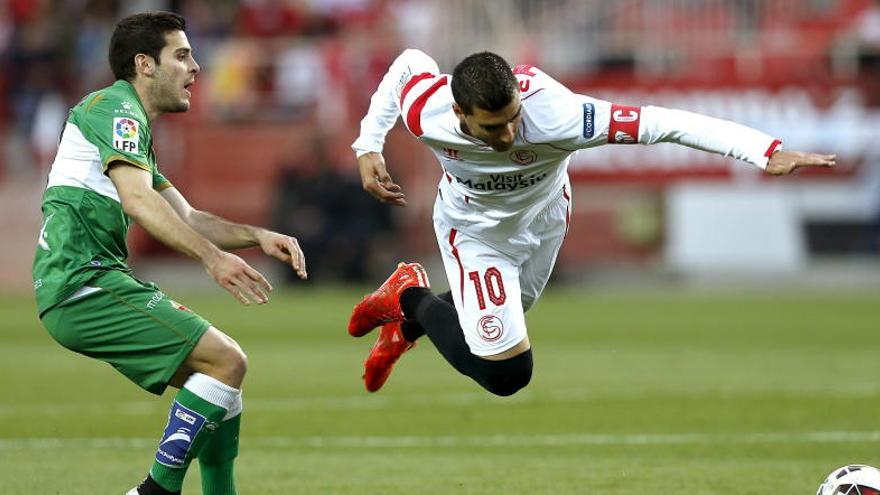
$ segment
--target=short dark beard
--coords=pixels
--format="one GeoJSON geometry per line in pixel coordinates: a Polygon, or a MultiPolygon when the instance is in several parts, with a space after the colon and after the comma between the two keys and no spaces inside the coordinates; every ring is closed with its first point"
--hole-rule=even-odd
{"type": "Polygon", "coordinates": [[[153,100],[153,104],[156,110],[161,113],[179,113],[188,111],[189,105],[180,101],[170,93],[166,95],[163,91],[159,90],[157,86],[153,86],[153,91],[151,91],[151,97],[153,100]]]}
{"type": "Polygon", "coordinates": [[[188,111],[189,107],[189,104],[181,102],[178,102],[175,106],[162,110],[166,113],[180,113],[188,111]]]}

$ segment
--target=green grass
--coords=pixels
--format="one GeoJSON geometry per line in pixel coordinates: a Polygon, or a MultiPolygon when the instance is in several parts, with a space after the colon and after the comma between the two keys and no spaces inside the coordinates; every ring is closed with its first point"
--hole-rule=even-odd
{"type": "MultiPolygon", "coordinates": [[[[832,468],[849,463],[880,464],[880,296],[817,294],[799,296],[745,295],[604,295],[575,292],[550,292],[528,316],[537,367],[530,387],[511,398],[495,398],[449,368],[427,340],[403,359],[383,391],[367,395],[360,380],[361,364],[373,339],[353,340],[344,332],[349,309],[361,292],[327,291],[281,293],[265,308],[240,308],[231,298],[171,294],[241,342],[251,361],[246,383],[241,455],[236,472],[244,494],[603,494],[813,494],[819,482],[832,468]]],[[[169,395],[159,399],[139,390],[106,365],[65,351],[38,325],[30,299],[10,296],[0,298],[0,376],[6,377],[0,390],[0,494],[122,494],[144,475],[166,418],[169,395]]],[[[184,491],[199,494],[198,469],[193,466],[184,491]]]]}

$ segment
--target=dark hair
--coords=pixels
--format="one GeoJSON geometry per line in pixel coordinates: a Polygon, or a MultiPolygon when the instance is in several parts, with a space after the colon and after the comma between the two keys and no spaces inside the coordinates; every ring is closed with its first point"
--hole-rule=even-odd
{"type": "Polygon", "coordinates": [[[118,22],[111,37],[109,49],[109,62],[113,73],[116,79],[133,80],[136,74],[134,63],[134,57],[138,54],[145,54],[154,58],[157,64],[160,64],[159,55],[166,44],[165,35],[170,32],[185,30],[185,21],[183,17],[175,13],[160,11],[135,14],[124,18],[118,22]]]}
{"type": "Polygon", "coordinates": [[[503,58],[496,54],[489,52],[481,52],[470,55],[460,62],[454,69],[451,85],[451,90],[455,101],[466,114],[472,114],[474,107],[493,112],[500,110],[510,104],[518,90],[518,84],[510,66],[503,58]]]}

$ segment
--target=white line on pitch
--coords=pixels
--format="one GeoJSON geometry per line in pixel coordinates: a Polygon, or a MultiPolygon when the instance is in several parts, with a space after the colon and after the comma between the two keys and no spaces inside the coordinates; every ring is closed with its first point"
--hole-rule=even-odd
{"type": "MultiPolygon", "coordinates": [[[[645,400],[644,394],[603,393],[585,389],[572,388],[544,393],[534,393],[528,390],[511,397],[499,398],[481,391],[449,393],[378,395],[361,394],[329,396],[266,398],[244,398],[248,410],[274,411],[358,411],[390,409],[402,406],[468,406],[476,404],[489,407],[497,405],[547,403],[596,403],[606,401],[618,401],[645,400]]],[[[167,411],[167,400],[152,401],[139,400],[111,403],[57,403],[50,406],[45,403],[17,403],[0,405],[0,418],[21,415],[29,417],[48,416],[67,416],[75,414],[101,414],[109,412],[130,415],[144,415],[155,414],[157,410],[167,411]]],[[[841,390],[823,392],[823,397],[833,397],[842,399],[875,398],[879,392],[873,388],[841,390]]],[[[702,391],[691,390],[687,393],[669,392],[671,396],[689,398],[702,391]]],[[[815,395],[818,391],[808,390],[787,390],[796,397],[800,394],[815,395]]],[[[758,394],[765,392],[759,390],[737,391],[727,393],[758,394]]]]}
{"type": "MultiPolygon", "coordinates": [[[[249,448],[441,448],[472,447],[609,446],[646,445],[782,444],[791,443],[821,444],[826,443],[869,443],[880,442],[880,431],[847,432],[843,431],[828,431],[824,432],[783,432],[723,434],[689,433],[667,434],[578,434],[459,436],[374,436],[260,437],[241,440],[249,448]]],[[[0,450],[98,449],[107,448],[148,448],[156,445],[156,439],[111,437],[107,438],[40,438],[0,439],[0,450]]]]}

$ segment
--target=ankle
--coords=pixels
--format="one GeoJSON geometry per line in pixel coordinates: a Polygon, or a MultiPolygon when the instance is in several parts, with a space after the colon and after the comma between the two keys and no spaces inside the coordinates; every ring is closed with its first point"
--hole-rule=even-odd
{"type": "Polygon", "coordinates": [[[415,287],[410,287],[402,291],[399,302],[405,318],[410,319],[416,318],[418,312],[418,308],[421,302],[427,297],[432,295],[431,291],[427,288],[414,286],[415,287]]]}
{"type": "Polygon", "coordinates": [[[136,492],[140,495],[180,495],[180,491],[173,492],[166,489],[157,483],[149,473],[145,479],[138,487],[136,492]]]}

